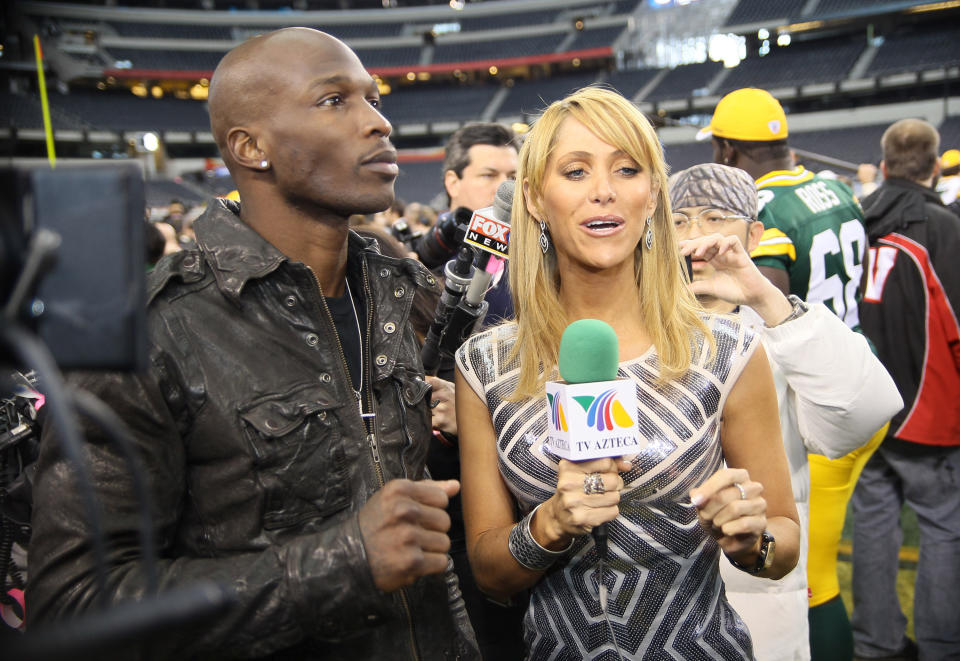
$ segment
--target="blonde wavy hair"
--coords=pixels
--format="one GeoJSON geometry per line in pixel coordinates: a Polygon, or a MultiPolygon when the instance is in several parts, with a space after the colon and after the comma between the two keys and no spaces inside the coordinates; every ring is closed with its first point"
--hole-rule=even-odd
{"type": "Polygon", "coordinates": [[[639,243],[635,249],[635,275],[643,319],[660,361],[662,380],[678,377],[689,368],[697,338],[705,337],[713,352],[713,339],[702,318],[703,309],[689,290],[683,260],[679,254],[668,196],[666,167],[660,143],[649,121],[635,106],[614,90],[589,85],[551,104],[537,120],[521,149],[511,216],[509,283],[513,293],[517,336],[508,360],[520,360],[519,384],[510,399],[519,399],[542,395],[545,381],[555,373],[561,335],[571,320],[559,302],[560,280],[553,247],[544,256],[539,245],[539,222],[527,209],[526,186],[534,199],[543,191],[548,162],[554,150],[561,125],[568,116],[578,120],[605,142],[623,151],[648,170],[657,204],[651,223],[654,239],[652,249],[648,250],[639,243]]]}

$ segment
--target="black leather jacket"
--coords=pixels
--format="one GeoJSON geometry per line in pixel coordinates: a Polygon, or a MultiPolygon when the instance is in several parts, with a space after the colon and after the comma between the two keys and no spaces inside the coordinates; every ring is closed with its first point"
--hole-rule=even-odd
{"type": "MultiPolygon", "coordinates": [[[[149,280],[150,368],[144,375],[74,374],[73,383],[96,393],[126,421],[147,471],[160,564],[160,589],[211,578],[233,590],[233,607],[201,631],[167,631],[139,653],[146,657],[255,657],[346,659],[471,659],[479,658],[453,575],[428,577],[403,590],[385,595],[374,586],[358,524],[357,511],[384,482],[396,478],[421,479],[432,424],[416,339],[407,322],[416,287],[437,287],[429,271],[413,260],[398,260],[380,255],[374,243],[349,234],[350,261],[361,265],[367,300],[365,341],[372,376],[363,396],[377,414],[367,429],[346,379],[344,359],[313,273],[303,264],[292,262],[239,219],[237,205],[217,200],[195,225],[198,247],[163,260],[149,280]]],[[[35,489],[34,532],[29,552],[28,621],[34,626],[90,609],[96,597],[93,555],[85,538],[87,517],[51,431],[46,430],[35,489]]],[[[102,504],[104,533],[110,541],[108,587],[111,604],[143,597],[145,589],[137,540],[137,502],[121,455],[97,430],[86,424],[87,457],[102,504]]]]}

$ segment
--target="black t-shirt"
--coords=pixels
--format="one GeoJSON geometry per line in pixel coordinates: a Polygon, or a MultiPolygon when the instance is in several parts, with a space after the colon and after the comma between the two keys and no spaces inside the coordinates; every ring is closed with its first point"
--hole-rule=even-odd
{"type": "Polygon", "coordinates": [[[359,391],[361,383],[361,366],[362,362],[361,339],[366,333],[366,304],[363,295],[363,289],[359,274],[355,274],[348,263],[347,280],[349,284],[349,292],[353,297],[352,303],[346,287],[341,297],[325,297],[336,327],[345,356],[353,388],[359,391]]]}

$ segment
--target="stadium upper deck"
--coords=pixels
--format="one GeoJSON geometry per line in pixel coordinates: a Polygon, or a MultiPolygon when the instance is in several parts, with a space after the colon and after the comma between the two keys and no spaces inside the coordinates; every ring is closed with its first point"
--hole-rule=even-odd
{"type": "MultiPolygon", "coordinates": [[[[239,4],[208,0],[209,11],[181,9],[174,0],[127,1],[123,7],[86,3],[19,2],[11,12],[21,45],[18,53],[8,48],[0,66],[11,82],[2,98],[0,138],[18,144],[40,139],[41,116],[28,72],[32,56],[27,43],[33,32],[43,35],[53,89],[50,94],[55,128],[67,142],[92,143],[111,133],[157,130],[171,147],[202,155],[213,148],[201,89],[224,51],[250,36],[287,25],[310,25],[344,38],[381,80],[385,111],[396,127],[395,136],[400,147],[433,146],[463,122],[474,120],[524,121],[573,88],[593,82],[610,84],[662,121],[700,121],[727,90],[754,85],[772,90],[794,112],[950,96],[960,79],[960,2],[937,3],[941,11],[922,11],[924,3],[853,0],[739,0],[717,30],[744,35],[748,56],[733,69],[712,61],[669,68],[625,68],[624,63],[644,60],[634,38],[638,22],[650,19],[646,1],[536,0],[473,3],[454,13],[447,5],[322,11],[333,3],[294,0],[292,5],[309,11],[223,11],[239,4]],[[767,45],[764,55],[758,27],[793,36],[789,46],[767,45]]],[[[242,0],[239,5],[266,8],[288,3],[242,0]]],[[[336,2],[356,7],[383,4],[379,2],[336,2]]]]}

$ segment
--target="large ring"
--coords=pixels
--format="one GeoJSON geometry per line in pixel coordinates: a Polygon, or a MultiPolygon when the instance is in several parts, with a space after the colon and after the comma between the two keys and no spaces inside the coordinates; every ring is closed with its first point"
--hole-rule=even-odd
{"type": "Polygon", "coordinates": [[[605,493],[605,490],[601,475],[595,472],[586,475],[584,478],[584,493],[588,495],[599,494],[605,493]]]}
{"type": "Polygon", "coordinates": [[[739,490],[741,500],[746,500],[747,498],[746,490],[744,488],[740,483],[734,482],[733,485],[735,487],[739,490]]]}

